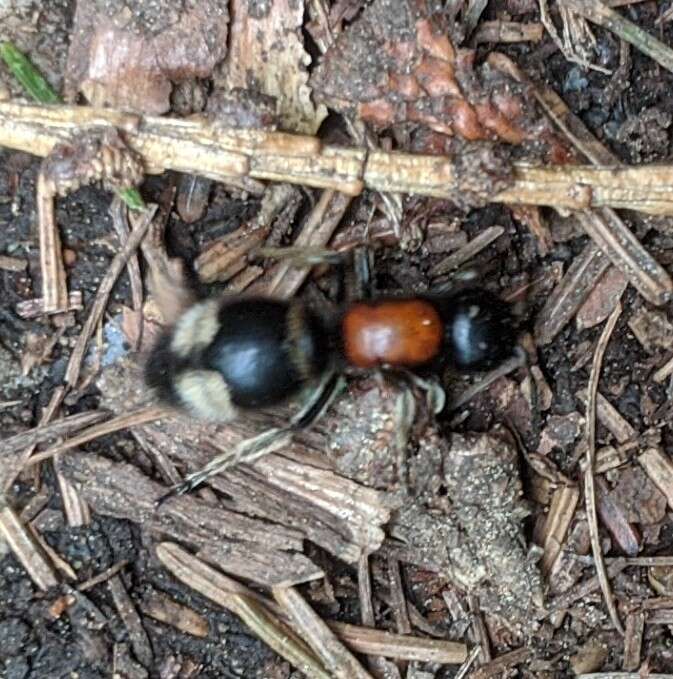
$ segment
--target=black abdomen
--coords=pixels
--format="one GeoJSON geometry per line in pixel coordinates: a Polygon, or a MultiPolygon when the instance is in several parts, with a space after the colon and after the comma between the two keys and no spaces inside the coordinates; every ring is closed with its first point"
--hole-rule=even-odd
{"type": "Polygon", "coordinates": [[[287,302],[265,298],[226,298],[222,301],[212,300],[198,303],[186,311],[171,330],[160,339],[148,359],[145,371],[146,381],[162,401],[184,408],[198,416],[220,421],[229,421],[235,417],[238,409],[265,407],[282,401],[296,393],[307,381],[321,374],[329,360],[325,334],[320,322],[298,301],[287,302]]]}
{"type": "Polygon", "coordinates": [[[279,402],[297,392],[308,376],[301,369],[303,359],[314,371],[319,349],[316,345],[316,330],[307,320],[303,310],[294,311],[290,303],[267,299],[236,300],[223,304],[219,313],[220,328],[213,340],[203,352],[201,362],[203,368],[219,372],[228,385],[234,405],[244,408],[264,407],[279,402]],[[296,328],[292,327],[292,313],[302,314],[296,328]]]}

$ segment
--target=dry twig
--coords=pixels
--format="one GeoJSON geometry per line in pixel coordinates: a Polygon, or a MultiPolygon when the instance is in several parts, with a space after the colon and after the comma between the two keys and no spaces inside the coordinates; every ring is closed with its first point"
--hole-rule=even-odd
{"type": "Polygon", "coordinates": [[[482,666],[471,675],[471,679],[487,679],[490,677],[500,676],[508,669],[524,662],[531,653],[531,648],[520,648],[505,654],[504,654],[482,666]]]}
{"type": "Polygon", "coordinates": [[[669,71],[673,72],[673,50],[646,32],[614,10],[599,0],[563,0],[563,4],[574,12],[611,31],[650,57],[669,71]]]}
{"type": "Polygon", "coordinates": [[[485,21],[480,23],[478,28],[472,39],[475,45],[487,42],[503,43],[520,42],[540,42],[544,34],[544,26],[539,23],[521,23],[510,21],[497,20],[495,21],[485,21]]]}
{"type": "Polygon", "coordinates": [[[105,422],[90,427],[80,434],[65,442],[31,457],[26,464],[33,465],[66,451],[111,433],[158,420],[167,415],[167,411],[159,407],[148,407],[120,415],[105,422]]]}
{"type": "Polygon", "coordinates": [[[587,426],[587,466],[584,476],[585,505],[591,540],[593,557],[602,592],[613,623],[618,632],[623,636],[624,632],[613,599],[603,557],[600,541],[596,508],[594,469],[595,463],[596,400],[598,388],[598,382],[604,353],[612,333],[622,310],[620,303],[608,319],[596,347],[588,388],[587,412],[586,416],[587,426]]]}
{"type": "Polygon", "coordinates": [[[91,309],[71,354],[64,378],[64,382],[72,389],[76,386],[80,373],[82,363],[88,343],[105,310],[110,295],[119,275],[144,238],[157,210],[156,206],[152,206],[145,211],[134,226],[132,233],[112,261],[99,286],[91,309]]]}
{"type": "Polygon", "coordinates": [[[149,639],[142,624],[140,617],[125,587],[120,575],[116,574],[108,582],[108,587],[118,613],[126,629],[136,658],[146,667],[153,667],[153,654],[149,639]]]}
{"type": "Polygon", "coordinates": [[[55,217],[54,201],[58,192],[54,184],[53,180],[49,179],[43,168],[39,171],[36,190],[40,251],[40,260],[42,280],[42,308],[45,314],[49,314],[67,311],[69,298],[60,237],[55,217]]]}
{"type": "Polygon", "coordinates": [[[433,277],[444,275],[458,268],[471,259],[501,236],[505,231],[504,227],[500,226],[491,226],[482,231],[474,238],[465,245],[449,255],[431,268],[429,274],[433,277]]]}
{"type": "Polygon", "coordinates": [[[40,552],[30,534],[14,511],[9,507],[5,506],[0,511],[0,535],[7,543],[32,580],[38,588],[44,591],[56,586],[59,582],[54,571],[49,563],[40,552]]]}
{"type": "Polygon", "coordinates": [[[162,563],[176,578],[217,604],[237,614],[249,628],[275,651],[312,679],[330,679],[330,674],[325,670],[317,657],[296,634],[267,609],[258,599],[247,595],[242,586],[217,571],[173,543],[162,543],[156,547],[157,556],[162,563]]]}
{"type": "Polygon", "coordinates": [[[641,609],[628,614],[626,618],[624,647],[623,668],[626,670],[635,670],[640,667],[641,659],[641,653],[645,620],[645,614],[641,609]]]}
{"type": "MultiPolygon", "coordinates": [[[[349,195],[359,195],[365,187],[377,190],[450,198],[466,190],[452,157],[409,154],[322,145],[318,138],[259,130],[242,129],[224,130],[204,121],[140,117],[109,110],[62,106],[51,108],[9,102],[0,104],[0,145],[44,156],[58,143],[94,128],[114,126],[122,128],[129,146],[144,159],[149,173],[158,173],[170,169],[222,180],[233,175],[333,189],[349,195]]],[[[543,205],[576,210],[604,207],[625,208],[656,214],[673,214],[673,166],[649,165],[637,167],[535,166],[521,162],[513,165],[512,186],[495,194],[481,196],[485,200],[510,204],[543,205]]]]}
{"type": "Polygon", "coordinates": [[[273,593],[276,600],[290,619],[292,625],[308,643],[326,667],[336,679],[372,679],[371,675],[364,669],[360,663],[343,645],[324,621],[318,616],[295,588],[289,587],[285,588],[275,587],[273,593]]]}
{"type": "Polygon", "coordinates": [[[549,575],[561,551],[567,532],[572,521],[579,498],[579,489],[575,486],[565,485],[555,490],[545,524],[543,545],[544,551],[541,563],[541,569],[544,575],[549,575]]]}

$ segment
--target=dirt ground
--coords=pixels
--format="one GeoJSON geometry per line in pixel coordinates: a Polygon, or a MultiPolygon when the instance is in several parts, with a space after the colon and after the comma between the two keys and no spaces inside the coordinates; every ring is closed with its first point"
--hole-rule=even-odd
{"type": "MultiPolygon", "coordinates": [[[[297,675],[234,616],[167,575],[138,526],[130,521],[95,515],[89,527],[68,528],[51,464],[26,471],[7,494],[14,509],[27,514],[44,540],[73,570],[77,578],[58,591],[40,592],[4,542],[0,541],[0,675],[8,679],[111,676],[112,651],[119,652],[119,676],[284,678],[297,675]],[[53,615],[55,602],[73,592],[72,588],[124,560],[123,585],[138,608],[158,590],[206,619],[209,631],[202,639],[140,613],[153,653],[153,667],[144,667],[129,648],[128,634],[105,583],[92,587],[68,615],[53,615]]],[[[82,291],[84,310],[77,312],[45,359],[25,370],[27,355],[45,344],[57,328],[47,319],[24,320],[16,312],[17,303],[39,296],[40,267],[36,223],[35,189],[40,160],[19,152],[0,150],[0,254],[26,261],[26,270],[0,269],[0,429],[3,439],[34,427],[63,377],[68,359],[98,285],[118,248],[108,210],[111,195],[97,187],[84,188],[58,202],[57,219],[68,258],[69,288],[82,291]]],[[[597,138],[624,163],[670,162],[673,115],[673,75],[633,48],[628,79],[615,85],[608,76],[569,62],[546,33],[540,43],[483,44],[477,49],[478,59],[495,48],[507,54],[533,78],[551,86],[597,138]]],[[[460,422],[444,417],[443,431],[484,432],[503,420],[509,427],[514,420],[527,450],[541,450],[562,474],[578,478],[577,441],[582,437],[577,392],[587,387],[593,352],[603,324],[580,330],[573,320],[547,345],[537,347],[538,366],[553,395],[546,411],[518,409],[506,395],[512,384],[508,377],[477,398],[460,422]]],[[[531,329],[556,281],[554,272],[567,269],[589,241],[570,220],[544,209],[553,242],[548,254],[541,256],[537,237],[503,205],[489,205],[464,211],[444,202],[435,208],[446,224],[458,220],[469,241],[492,224],[504,227],[504,234],[469,262],[491,289],[506,294],[540,280],[539,288],[521,304],[524,326],[531,329]]],[[[622,297],[623,309],[604,357],[599,389],[639,435],[657,430],[661,449],[673,455],[670,382],[656,383],[650,375],[670,357],[671,343],[647,351],[628,323],[640,308],[651,309],[631,286],[622,297]]],[[[596,637],[609,649],[594,670],[606,672],[622,669],[621,644],[599,599],[588,598],[587,618],[574,617],[529,639],[543,663],[487,676],[566,678],[576,676],[571,660],[596,637]]],[[[210,241],[232,231],[256,213],[260,202],[213,186],[205,215],[190,225],[172,210],[166,226],[168,252],[192,260],[210,241]]],[[[378,254],[376,275],[379,286],[392,290],[429,284],[429,269],[443,257],[429,245],[412,252],[393,246],[378,254]]],[[[321,555],[337,597],[321,604],[315,587],[306,585],[320,614],[352,624],[360,621],[355,569],[321,555]]],[[[673,264],[673,236],[670,219],[626,211],[622,216],[656,260],[670,272],[673,264]]],[[[437,593],[446,582],[412,566],[404,574],[408,595],[435,628],[448,633],[445,604],[437,593]]],[[[657,504],[659,519],[640,528],[641,556],[673,556],[673,522],[658,500],[642,497],[636,502],[657,504]]],[[[673,672],[673,638],[668,624],[647,625],[641,659],[651,672],[673,672]]],[[[651,588],[652,575],[641,569],[629,569],[615,577],[614,588],[623,600],[673,595],[668,589],[651,588]]],[[[137,440],[126,431],[101,438],[82,449],[122,462],[144,456],[137,440]]],[[[644,2],[620,9],[623,14],[667,44],[673,45],[673,21],[656,25],[661,3],[644,2]]],[[[106,356],[126,350],[114,333],[114,320],[131,302],[128,278],[124,273],[115,287],[106,314],[106,356]]],[[[537,2],[491,0],[480,21],[512,16],[516,21],[539,22],[537,2]]],[[[619,66],[620,42],[613,34],[595,26],[597,63],[613,71],[619,66]]],[[[93,381],[71,402],[65,400],[64,416],[96,409],[101,397],[93,381]]],[[[148,203],[181,178],[171,173],[149,180],[140,190],[148,203]]],[[[369,205],[367,196],[351,206],[346,222],[366,221],[369,205]]],[[[607,558],[623,555],[619,541],[602,528],[607,558]]],[[[526,520],[527,543],[532,542],[537,517],[545,509],[533,503],[533,515],[526,520]]],[[[453,678],[455,665],[413,675],[419,677],[453,678]]],[[[381,606],[377,623],[382,627],[393,626],[391,609],[381,606]]],[[[521,463],[526,498],[534,495],[526,465],[521,463]]],[[[611,492],[627,482],[615,471],[607,482],[611,492]]],[[[305,215],[312,205],[304,195],[296,214],[305,215]]],[[[672,322],[670,303],[659,309],[666,324],[672,322]]],[[[600,444],[611,437],[601,423],[596,434],[600,444]]],[[[411,213],[418,198],[410,197],[404,207],[411,213]]],[[[503,641],[496,656],[508,649],[503,641]]]]}

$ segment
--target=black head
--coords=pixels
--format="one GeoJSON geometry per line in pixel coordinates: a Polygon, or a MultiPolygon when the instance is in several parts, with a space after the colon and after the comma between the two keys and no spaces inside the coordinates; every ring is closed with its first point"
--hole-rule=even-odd
{"type": "Polygon", "coordinates": [[[510,305],[487,291],[476,289],[469,289],[436,301],[445,325],[445,337],[446,359],[455,369],[467,372],[487,370],[495,367],[513,355],[516,345],[518,332],[510,309],[510,305]]]}

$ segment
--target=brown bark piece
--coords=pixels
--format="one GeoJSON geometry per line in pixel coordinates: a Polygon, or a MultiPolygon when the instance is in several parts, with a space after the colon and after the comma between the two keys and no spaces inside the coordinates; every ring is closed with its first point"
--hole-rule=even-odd
{"type": "Polygon", "coordinates": [[[538,453],[545,456],[555,449],[559,449],[566,452],[578,438],[582,432],[584,425],[584,419],[579,413],[574,411],[566,415],[553,415],[548,418],[547,424],[540,437],[540,442],[538,448],[538,453]]]}
{"type": "Polygon", "coordinates": [[[161,0],[154,2],[128,3],[124,0],[105,1],[86,0],[77,3],[66,74],[66,94],[73,100],[80,90],[91,104],[155,114],[165,113],[169,108],[172,83],[193,78],[205,78],[210,76],[215,66],[226,54],[229,16],[226,3],[216,0],[207,0],[187,4],[173,0],[161,0]]]}
{"type": "Polygon", "coordinates": [[[602,522],[608,530],[621,551],[628,556],[636,556],[640,550],[640,535],[629,522],[623,506],[614,495],[610,494],[606,482],[600,477],[596,477],[597,490],[597,511],[602,522]]]}
{"type": "Polygon", "coordinates": [[[649,477],[657,487],[665,496],[667,500],[669,508],[673,509],[673,463],[668,455],[656,448],[649,448],[641,454],[638,460],[649,477]]]}
{"type": "Polygon", "coordinates": [[[653,310],[641,307],[632,315],[628,322],[629,327],[645,350],[653,354],[659,347],[668,350],[673,346],[673,325],[668,319],[665,313],[657,310],[653,310]]]}
{"type": "MultiPolygon", "coordinates": [[[[283,451],[284,456],[269,454],[250,466],[240,466],[212,479],[212,486],[227,494],[231,499],[222,503],[232,515],[260,517],[260,525],[269,525],[271,532],[291,535],[300,540],[309,539],[345,561],[355,564],[362,554],[377,551],[385,537],[381,527],[389,521],[392,500],[383,493],[370,488],[365,488],[329,469],[329,459],[309,445],[310,432],[305,443],[300,437],[283,451]],[[284,529],[276,525],[281,516],[284,529]]],[[[136,430],[145,441],[168,458],[181,461],[191,471],[201,467],[214,456],[213,445],[222,450],[230,449],[243,439],[271,426],[279,426],[287,422],[289,410],[281,408],[270,413],[241,419],[230,426],[214,426],[175,414],[136,430]]],[[[116,411],[126,411],[147,401],[148,395],[137,365],[127,360],[106,371],[102,376],[99,385],[108,405],[116,411]]],[[[317,449],[323,451],[329,446],[320,438],[317,449]]],[[[216,526],[216,535],[221,534],[222,526],[216,526]]]]}
{"type": "Polygon", "coordinates": [[[615,308],[628,284],[626,276],[617,267],[609,267],[601,277],[577,313],[576,320],[577,328],[581,330],[593,327],[604,321],[615,308]]]}
{"type": "Polygon", "coordinates": [[[282,129],[314,135],[327,113],[326,107],[317,105],[312,102],[306,67],[311,63],[311,58],[305,50],[301,32],[304,16],[304,2],[289,0],[275,0],[271,2],[248,2],[244,0],[234,0],[231,5],[232,21],[229,53],[223,65],[221,83],[227,91],[236,88],[250,89],[276,98],[278,119],[282,129]]]}
{"type": "Polygon", "coordinates": [[[545,525],[542,544],[544,549],[541,565],[543,575],[549,575],[561,551],[567,532],[572,521],[579,498],[579,491],[577,486],[565,486],[558,488],[554,493],[545,525]]]}
{"type": "Polygon", "coordinates": [[[654,484],[641,468],[634,466],[622,470],[619,475],[617,485],[611,493],[614,499],[622,505],[628,517],[628,521],[645,525],[658,523],[666,517],[666,498],[654,484]]]}
{"type": "Polygon", "coordinates": [[[148,636],[142,624],[141,619],[125,587],[120,575],[114,575],[107,584],[117,611],[126,628],[130,642],[136,657],[145,667],[151,668],[153,664],[153,653],[148,636]]]}
{"type": "Polygon", "coordinates": [[[297,531],[277,524],[273,525],[202,503],[193,495],[174,498],[159,508],[154,505],[166,489],[150,480],[134,466],[126,464],[116,464],[104,458],[89,454],[70,454],[63,459],[63,472],[76,487],[93,510],[101,514],[139,522],[146,530],[172,536],[199,547],[209,556],[217,560],[222,568],[266,585],[300,582],[321,576],[322,572],[303,556],[284,551],[302,549],[302,535],[297,531]]]}
{"type": "Polygon", "coordinates": [[[201,638],[208,637],[209,627],[207,619],[190,608],[175,601],[163,593],[153,591],[145,594],[140,604],[140,608],[143,613],[161,622],[168,624],[185,633],[201,638]]]}
{"type": "Polygon", "coordinates": [[[645,621],[645,613],[642,611],[635,611],[627,615],[625,625],[624,655],[623,660],[623,670],[636,670],[640,667],[641,659],[641,653],[645,621]]]}

